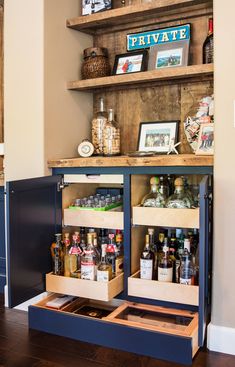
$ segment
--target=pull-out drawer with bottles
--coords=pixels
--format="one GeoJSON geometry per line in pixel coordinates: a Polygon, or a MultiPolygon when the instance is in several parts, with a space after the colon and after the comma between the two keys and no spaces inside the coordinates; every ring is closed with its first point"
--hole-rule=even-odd
{"type": "Polygon", "coordinates": [[[59,296],[58,294],[52,294],[38,303],[29,307],[29,327],[35,329],[91,343],[149,356],[156,358],[169,360],[180,363],[190,364],[194,355],[198,349],[198,316],[197,312],[141,304],[114,299],[112,302],[103,302],[78,298],[58,310],[52,308],[47,306],[48,302],[51,302],[59,296]],[[169,353],[169,344],[171,347],[171,353],[169,353]]]}

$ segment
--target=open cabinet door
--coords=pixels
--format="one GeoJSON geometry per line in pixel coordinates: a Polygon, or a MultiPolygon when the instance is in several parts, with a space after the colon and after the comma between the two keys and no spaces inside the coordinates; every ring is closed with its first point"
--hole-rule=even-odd
{"type": "Polygon", "coordinates": [[[203,346],[205,338],[205,334],[208,314],[208,292],[209,252],[209,235],[210,231],[209,202],[209,176],[205,176],[200,184],[200,228],[199,251],[199,346],[203,346]]]}
{"type": "Polygon", "coordinates": [[[62,200],[61,192],[58,191],[58,184],[61,180],[61,176],[50,176],[46,177],[9,182],[7,184],[7,279],[9,303],[9,307],[13,307],[41,293],[45,290],[45,274],[51,270],[50,245],[53,240],[53,236],[56,232],[61,231],[62,220],[61,216],[62,200]]]}

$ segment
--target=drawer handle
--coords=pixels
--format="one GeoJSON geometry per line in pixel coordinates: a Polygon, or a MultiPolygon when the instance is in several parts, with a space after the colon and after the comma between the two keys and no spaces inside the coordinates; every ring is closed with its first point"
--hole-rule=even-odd
{"type": "Polygon", "coordinates": [[[101,176],[99,175],[86,174],[86,177],[90,180],[95,180],[99,178],[101,176]]]}

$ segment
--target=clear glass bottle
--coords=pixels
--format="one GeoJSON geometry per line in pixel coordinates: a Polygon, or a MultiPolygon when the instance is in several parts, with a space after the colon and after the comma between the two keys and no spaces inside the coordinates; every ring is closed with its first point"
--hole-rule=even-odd
{"type": "Polygon", "coordinates": [[[195,283],[195,274],[194,265],[192,260],[192,256],[190,252],[190,241],[189,239],[185,239],[184,242],[184,251],[182,257],[181,255],[180,274],[180,284],[189,285],[194,285],[195,283]]]}
{"type": "Polygon", "coordinates": [[[102,244],[102,252],[101,261],[98,266],[97,269],[97,281],[106,282],[110,281],[112,278],[112,266],[107,262],[106,253],[107,244],[102,244]]]}
{"type": "Polygon", "coordinates": [[[107,122],[107,112],[105,111],[104,104],[104,98],[100,98],[99,101],[99,110],[95,116],[92,121],[92,143],[94,147],[94,154],[97,155],[103,155],[103,137],[104,127],[107,122]]]}
{"type": "Polygon", "coordinates": [[[145,237],[145,246],[143,252],[141,253],[140,264],[140,278],[143,279],[153,280],[154,264],[154,255],[150,248],[149,237],[148,233],[145,237]]]}
{"type": "Polygon", "coordinates": [[[185,237],[182,229],[177,229],[176,231],[177,245],[178,243],[177,249],[175,255],[176,260],[175,261],[175,282],[178,283],[180,282],[180,270],[181,258],[184,252],[184,239],[185,237]]]}
{"type": "Polygon", "coordinates": [[[70,235],[69,233],[65,233],[64,236],[64,241],[63,239],[64,247],[64,276],[65,276],[69,277],[70,275],[69,258],[69,251],[71,246],[70,239],[70,235]]]}
{"type": "Polygon", "coordinates": [[[87,236],[87,245],[86,249],[85,249],[81,259],[81,279],[90,280],[96,280],[96,273],[98,261],[94,248],[92,241],[92,233],[88,233],[87,236]]]}
{"type": "Polygon", "coordinates": [[[158,264],[158,281],[165,282],[172,282],[173,280],[173,264],[172,260],[169,255],[169,251],[168,240],[166,237],[164,240],[163,253],[163,255],[160,260],[158,264]]]}
{"type": "Polygon", "coordinates": [[[62,234],[60,233],[54,235],[56,239],[55,242],[52,243],[51,248],[51,253],[53,265],[52,270],[53,274],[58,275],[64,275],[64,253],[62,239],[62,234]]]}
{"type": "Polygon", "coordinates": [[[120,130],[117,123],[114,119],[114,113],[113,109],[109,109],[108,112],[108,121],[105,123],[103,137],[103,145],[104,155],[107,156],[111,156],[120,155],[120,130]]]}
{"type": "Polygon", "coordinates": [[[82,250],[79,245],[78,240],[78,238],[76,234],[75,233],[72,237],[72,244],[69,250],[69,255],[68,253],[69,261],[69,265],[70,277],[79,278],[80,276],[81,264],[81,260],[82,250]]]}
{"type": "Polygon", "coordinates": [[[156,176],[150,179],[151,190],[150,191],[147,195],[145,195],[141,202],[141,206],[148,207],[154,207],[161,208],[165,207],[166,199],[166,197],[159,192],[159,178],[156,176]]]}
{"type": "Polygon", "coordinates": [[[167,201],[166,206],[168,208],[190,208],[192,207],[192,203],[189,197],[185,192],[184,188],[184,184],[182,178],[177,178],[175,181],[175,191],[173,195],[171,195],[167,201]]]}

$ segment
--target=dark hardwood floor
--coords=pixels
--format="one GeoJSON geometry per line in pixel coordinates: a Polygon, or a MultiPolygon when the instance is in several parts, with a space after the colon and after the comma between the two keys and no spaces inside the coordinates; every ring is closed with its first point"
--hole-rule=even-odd
{"type": "MultiPolygon", "coordinates": [[[[0,367],[83,367],[180,367],[181,365],[152,359],[147,357],[142,357],[132,354],[76,341],[32,330],[28,330],[27,313],[22,311],[7,309],[4,308],[2,295],[0,295],[0,367]]],[[[202,350],[198,352],[193,362],[193,367],[235,367],[235,356],[231,356],[202,350]]],[[[169,353],[171,353],[171,348],[169,344],[169,353]]]]}

